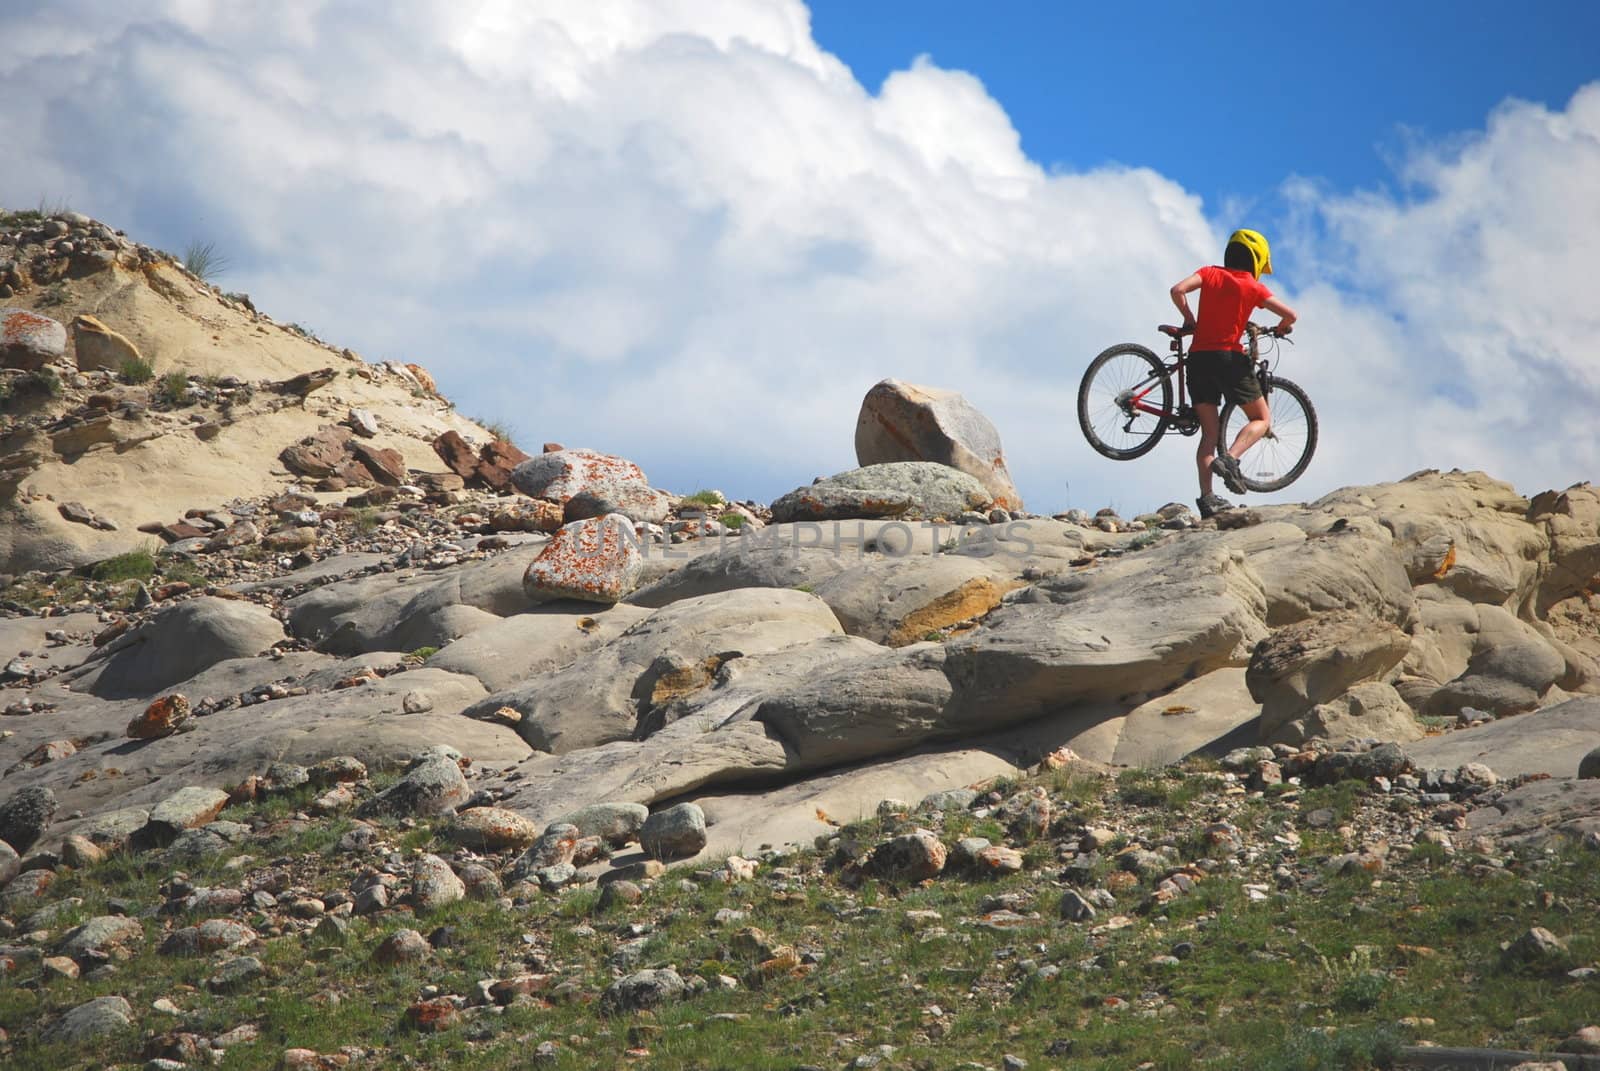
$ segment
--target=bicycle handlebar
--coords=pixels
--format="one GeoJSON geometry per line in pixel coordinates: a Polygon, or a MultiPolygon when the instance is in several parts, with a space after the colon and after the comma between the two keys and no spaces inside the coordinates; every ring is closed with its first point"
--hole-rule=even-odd
{"type": "MultiPolygon", "coordinates": [[[[1264,327],[1252,323],[1247,325],[1247,331],[1253,329],[1256,333],[1274,338],[1286,338],[1293,328],[1264,327]]],[[[1194,326],[1183,327],[1163,324],[1158,326],[1158,331],[1175,339],[1193,334],[1195,330],[1194,326]]]]}

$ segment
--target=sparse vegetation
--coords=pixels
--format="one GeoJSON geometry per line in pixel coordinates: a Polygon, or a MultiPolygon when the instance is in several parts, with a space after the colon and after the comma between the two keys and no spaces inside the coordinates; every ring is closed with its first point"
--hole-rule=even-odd
{"type": "MultiPolygon", "coordinates": [[[[34,1069],[137,1063],[151,1040],[137,1030],[84,1046],[38,1044],[33,1026],[93,997],[116,992],[139,1011],[166,997],[183,1009],[182,1029],[209,1038],[248,1022],[258,1034],[228,1048],[227,1067],[277,1069],[290,1046],[328,1053],[359,1046],[374,1066],[483,1069],[525,1064],[530,1050],[549,1041],[540,1064],[564,1071],[629,1066],[657,1069],[843,1067],[892,1048],[895,1069],[1019,1065],[1113,1071],[1142,1066],[1167,1071],[1367,1071],[1399,1065],[1402,1045],[1427,1042],[1548,1051],[1593,1017],[1592,980],[1509,960],[1501,948],[1531,925],[1561,933],[1578,964],[1600,957],[1600,904],[1592,878],[1593,853],[1575,845],[1508,855],[1494,868],[1466,850],[1440,866],[1393,859],[1381,878],[1330,872],[1321,852],[1272,840],[1264,832],[1304,809],[1298,802],[1228,797],[1212,769],[1195,762],[1142,779],[1166,786],[1159,802],[1132,805],[1124,798],[1137,780],[1068,767],[1035,778],[993,781],[976,809],[874,816],[842,826],[827,844],[774,859],[741,885],[667,878],[644,884],[639,902],[602,905],[592,886],[530,895],[508,911],[492,900],[463,899],[432,911],[355,915],[338,927],[279,922],[280,907],[235,914],[263,935],[246,952],[260,959],[267,977],[239,992],[207,992],[218,960],[161,955],[161,935],[202,916],[165,923],[153,908],[172,901],[172,865],[157,854],[118,853],[96,866],[61,872],[51,896],[70,899],[51,927],[62,934],[120,901],[137,906],[146,935],[111,979],[67,978],[0,988],[0,1022],[12,1034],[7,1067],[34,1069]],[[924,882],[894,883],[859,865],[877,844],[917,827],[931,828],[947,846],[968,835],[1019,846],[1023,871],[993,879],[956,869],[924,882]],[[1209,867],[1186,865],[1193,889],[1164,901],[1154,896],[1170,866],[1135,874],[1119,863],[1119,848],[1156,845],[1174,821],[1197,833],[1225,810],[1252,846],[1209,867]],[[407,1012],[427,985],[440,994],[473,994],[483,978],[548,977],[551,989],[488,1014],[470,1005],[436,1033],[411,1027],[407,1012]],[[595,998],[624,971],[673,964],[693,990],[648,1012],[606,1015],[595,998]],[[1055,850],[1103,811],[1122,833],[1070,879],[1062,877],[1055,850]],[[418,963],[377,965],[373,949],[401,926],[444,935],[418,963]],[[1079,923],[1057,917],[1063,887],[1115,889],[1116,908],[1079,923]],[[1233,862],[1256,851],[1297,876],[1263,897],[1233,862]],[[1039,787],[1050,793],[1056,820],[1048,831],[1020,831],[1015,819],[1039,787]],[[1199,794],[1177,807],[1175,788],[1192,784],[1199,794]],[[325,994],[339,995],[339,1015],[325,1013],[325,994]]],[[[223,813],[252,832],[215,855],[184,864],[185,887],[248,887],[274,870],[292,868],[295,889],[344,890],[370,858],[338,847],[354,826],[347,818],[302,819],[318,789],[309,786],[223,813]]],[[[446,848],[437,820],[375,820],[382,850],[400,857],[446,848]]],[[[1387,802],[1353,793],[1357,823],[1373,822],[1387,802]]],[[[22,961],[21,982],[39,968],[22,961]]]]}
{"type": "Polygon", "coordinates": [[[66,304],[69,298],[65,283],[57,282],[46,287],[41,293],[36,304],[41,307],[56,307],[66,304]]]}
{"type": "Polygon", "coordinates": [[[119,375],[123,382],[132,385],[140,385],[150,382],[154,377],[154,368],[150,362],[138,357],[125,359],[119,371],[119,375]]]}
{"type": "Polygon", "coordinates": [[[44,395],[54,399],[60,397],[63,389],[61,381],[55,370],[47,366],[31,371],[18,378],[15,383],[15,391],[17,395],[44,395]]]}
{"type": "Polygon", "coordinates": [[[701,489],[685,497],[680,501],[685,504],[694,504],[709,508],[718,507],[726,505],[726,499],[721,493],[714,490],[701,489]]]}
{"type": "Polygon", "coordinates": [[[415,649],[408,653],[407,658],[416,661],[424,661],[439,651],[439,647],[424,645],[415,649]]]}
{"type": "Polygon", "coordinates": [[[156,561],[152,552],[147,548],[140,548],[104,560],[93,565],[89,574],[94,580],[107,583],[131,580],[147,580],[156,572],[156,561]]]}
{"type": "Polygon", "coordinates": [[[474,418],[473,422],[479,425],[491,436],[492,441],[503,442],[515,445],[512,431],[508,424],[501,421],[478,418],[474,418]]]}
{"type": "Polygon", "coordinates": [[[230,259],[217,250],[214,241],[192,241],[186,246],[182,259],[184,267],[202,281],[209,283],[216,277],[228,270],[230,263],[230,259]]]}
{"type": "Polygon", "coordinates": [[[181,370],[174,370],[161,377],[156,393],[158,398],[170,405],[179,406],[188,404],[191,400],[188,375],[181,370]]]}
{"type": "Polygon", "coordinates": [[[1132,552],[1143,550],[1161,541],[1162,533],[1158,531],[1153,530],[1140,533],[1128,542],[1125,550],[1132,552]]]}
{"type": "Polygon", "coordinates": [[[66,215],[72,211],[70,203],[64,198],[41,194],[34,216],[40,220],[66,215]]]}
{"type": "Polygon", "coordinates": [[[736,530],[742,528],[747,522],[747,518],[742,514],[729,512],[722,515],[720,519],[721,524],[730,529],[736,530]]]}

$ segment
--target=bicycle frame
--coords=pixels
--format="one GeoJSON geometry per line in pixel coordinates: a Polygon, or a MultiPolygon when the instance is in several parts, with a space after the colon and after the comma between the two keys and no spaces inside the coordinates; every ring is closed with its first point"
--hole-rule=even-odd
{"type": "MultiPolygon", "coordinates": [[[[1160,381],[1154,376],[1134,389],[1127,400],[1130,425],[1135,412],[1168,419],[1182,435],[1189,436],[1199,430],[1198,417],[1187,399],[1185,374],[1187,353],[1183,345],[1183,334],[1163,327],[1163,332],[1170,335],[1169,352],[1174,356],[1171,361],[1163,365],[1164,375],[1175,377],[1177,385],[1177,403],[1175,408],[1169,410],[1149,403],[1145,400],[1160,381]]],[[[1257,337],[1263,330],[1253,323],[1247,325],[1248,356],[1260,382],[1263,399],[1271,393],[1271,375],[1266,361],[1260,358],[1257,337]]]]}
{"type": "Polygon", "coordinates": [[[1150,404],[1144,400],[1156,387],[1158,379],[1152,376],[1142,391],[1136,389],[1129,401],[1130,408],[1159,418],[1179,418],[1190,412],[1191,408],[1187,401],[1185,371],[1186,357],[1181,336],[1173,336],[1168,351],[1175,355],[1173,361],[1163,366],[1166,375],[1175,375],[1178,395],[1176,410],[1170,410],[1150,404]]]}

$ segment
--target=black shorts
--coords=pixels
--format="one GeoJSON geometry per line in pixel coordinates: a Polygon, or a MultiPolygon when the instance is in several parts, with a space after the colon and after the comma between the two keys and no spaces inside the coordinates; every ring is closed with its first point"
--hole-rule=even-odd
{"type": "Polygon", "coordinates": [[[1187,359],[1187,380],[1192,401],[1196,404],[1220,405],[1224,394],[1231,401],[1240,406],[1264,397],[1248,354],[1236,351],[1200,351],[1191,353],[1187,359]]]}

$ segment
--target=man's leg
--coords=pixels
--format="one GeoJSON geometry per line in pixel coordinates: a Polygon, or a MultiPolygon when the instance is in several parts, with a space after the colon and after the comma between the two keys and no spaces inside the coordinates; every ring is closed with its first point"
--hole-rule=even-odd
{"type": "Polygon", "coordinates": [[[1213,494],[1213,476],[1211,466],[1218,443],[1219,431],[1219,409],[1216,404],[1196,402],[1194,408],[1200,427],[1199,441],[1196,457],[1201,498],[1213,494]]]}
{"type": "MultiPolygon", "coordinates": [[[[1258,398],[1239,407],[1248,419],[1247,423],[1240,429],[1228,451],[1231,456],[1237,459],[1270,431],[1271,424],[1269,407],[1265,398],[1258,398]]],[[[1214,421],[1216,416],[1216,410],[1212,409],[1214,421]]],[[[1202,437],[1205,433],[1202,420],[1202,437]]],[[[1217,432],[1214,427],[1213,440],[1217,432]]]]}

